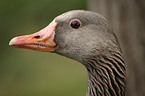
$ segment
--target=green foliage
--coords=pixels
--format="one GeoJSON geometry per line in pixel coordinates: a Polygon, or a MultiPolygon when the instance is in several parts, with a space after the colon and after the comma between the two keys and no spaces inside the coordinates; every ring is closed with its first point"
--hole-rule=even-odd
{"type": "Polygon", "coordinates": [[[61,56],[55,55],[55,54],[39,52],[30,50],[18,49],[12,47],[8,45],[8,41],[15,36],[21,35],[28,34],[38,31],[49,24],[53,19],[53,18],[62,13],[70,10],[79,9],[86,9],[86,2],[83,0],[0,0],[0,22],[1,20],[0,26],[1,34],[0,43],[1,41],[0,50],[0,54],[1,52],[0,59],[1,63],[0,64],[0,96],[85,96],[87,88],[87,73],[84,67],[79,63],[61,56]]]}

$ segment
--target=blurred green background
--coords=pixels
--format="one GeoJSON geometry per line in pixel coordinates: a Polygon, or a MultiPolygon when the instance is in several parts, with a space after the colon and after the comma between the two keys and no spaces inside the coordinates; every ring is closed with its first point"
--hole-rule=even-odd
{"type": "Polygon", "coordinates": [[[70,10],[79,9],[86,9],[86,0],[0,0],[0,30],[1,34],[0,43],[1,43],[0,48],[0,96],[85,96],[87,89],[87,72],[83,65],[82,65],[77,62],[61,56],[52,53],[32,51],[32,50],[14,48],[8,45],[9,41],[14,37],[20,35],[29,34],[38,31],[49,24],[53,19],[55,17],[60,14],[70,10]]]}

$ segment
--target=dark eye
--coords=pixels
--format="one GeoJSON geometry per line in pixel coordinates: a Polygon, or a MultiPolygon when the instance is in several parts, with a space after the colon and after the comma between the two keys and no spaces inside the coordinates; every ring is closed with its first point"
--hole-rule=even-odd
{"type": "Polygon", "coordinates": [[[81,22],[77,19],[73,19],[72,21],[71,19],[70,25],[72,28],[77,29],[81,27],[81,22]]]}

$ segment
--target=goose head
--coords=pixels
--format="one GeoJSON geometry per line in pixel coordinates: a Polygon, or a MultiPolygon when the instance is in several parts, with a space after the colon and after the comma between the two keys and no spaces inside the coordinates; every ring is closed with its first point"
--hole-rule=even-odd
{"type": "Polygon", "coordinates": [[[104,17],[94,12],[87,11],[81,10],[74,10],[65,13],[56,17],[48,26],[38,32],[35,33],[30,35],[19,36],[12,39],[9,44],[16,47],[30,49],[39,51],[50,52],[54,52],[61,55],[74,59],[80,62],[83,62],[84,58],[87,58],[94,55],[98,55],[102,54],[107,55],[109,51],[119,49],[119,47],[117,39],[112,30],[109,24],[104,17]]]}

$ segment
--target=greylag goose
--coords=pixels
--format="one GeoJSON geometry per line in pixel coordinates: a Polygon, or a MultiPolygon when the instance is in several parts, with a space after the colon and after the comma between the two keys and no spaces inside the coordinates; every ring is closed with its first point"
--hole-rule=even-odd
{"type": "Polygon", "coordinates": [[[124,60],[123,61],[121,49],[117,38],[109,24],[105,18],[97,13],[89,11],[79,10],[74,10],[65,13],[56,17],[48,26],[38,32],[29,35],[19,36],[12,39],[9,44],[15,47],[30,49],[39,51],[56,53],[70,58],[76,60],[81,63],[85,66],[88,72],[88,87],[87,96],[125,96],[126,76],[124,60]]]}

